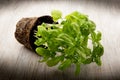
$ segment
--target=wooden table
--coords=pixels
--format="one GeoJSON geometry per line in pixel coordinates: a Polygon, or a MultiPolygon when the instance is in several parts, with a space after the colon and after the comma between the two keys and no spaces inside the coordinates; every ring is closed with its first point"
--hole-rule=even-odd
{"type": "Polygon", "coordinates": [[[114,80],[118,79],[120,80],[120,1],[114,0],[87,0],[75,1],[77,0],[68,1],[61,0],[59,1],[52,0],[46,1],[28,1],[20,0],[22,1],[14,0],[3,1],[5,0],[1,1],[0,2],[0,80],[80,80],[85,79],[90,80],[88,79],[99,80],[103,80],[103,79],[107,80],[109,79],[114,80]],[[101,67],[97,66],[94,62],[88,65],[82,65],[81,68],[81,73],[77,76],[74,75],[75,66],[73,65],[69,68],[63,72],[58,70],[57,67],[49,67],[44,63],[38,63],[38,61],[40,57],[34,53],[34,52],[27,49],[22,45],[17,42],[14,36],[15,28],[16,28],[16,24],[21,18],[26,17],[35,17],[45,15],[50,13],[52,9],[57,9],[62,11],[64,16],[69,13],[73,11],[77,10],[90,16],[88,17],[95,22],[97,26],[97,30],[101,31],[103,35],[102,36],[102,41],[101,41],[105,49],[104,54],[102,57],[102,62],[103,62],[101,67]]]}

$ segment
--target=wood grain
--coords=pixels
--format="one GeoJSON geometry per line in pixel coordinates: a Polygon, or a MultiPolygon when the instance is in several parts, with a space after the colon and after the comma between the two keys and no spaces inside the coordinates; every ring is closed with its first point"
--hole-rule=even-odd
{"type": "Polygon", "coordinates": [[[98,80],[115,80],[120,79],[120,1],[118,0],[70,0],[62,0],[58,1],[54,0],[44,1],[26,1],[20,0],[22,1],[14,0],[7,0],[5,1],[0,1],[0,80],[80,80],[84,79],[89,80],[89,79],[98,80]],[[14,34],[16,26],[16,24],[21,18],[26,17],[36,17],[41,16],[46,14],[50,14],[50,11],[54,9],[58,9],[62,11],[63,12],[63,16],[69,13],[70,12],[77,10],[90,16],[88,17],[95,22],[97,26],[97,30],[101,31],[103,35],[102,36],[102,41],[101,41],[104,46],[105,51],[104,54],[102,58],[102,62],[103,62],[101,67],[99,67],[94,63],[87,65],[82,65],[81,68],[81,73],[77,76],[74,75],[75,66],[73,65],[69,68],[63,72],[58,70],[57,67],[49,67],[44,63],[37,63],[40,58],[38,55],[31,51],[27,49],[16,41],[14,34]]]}

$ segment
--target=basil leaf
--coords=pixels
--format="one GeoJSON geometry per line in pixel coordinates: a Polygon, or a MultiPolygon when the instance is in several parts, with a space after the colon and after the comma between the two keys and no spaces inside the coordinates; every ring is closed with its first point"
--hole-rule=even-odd
{"type": "Polygon", "coordinates": [[[61,70],[65,70],[67,68],[71,65],[71,60],[70,59],[66,59],[68,60],[63,61],[58,68],[61,70]]]}
{"type": "Polygon", "coordinates": [[[54,21],[56,21],[62,17],[62,15],[61,11],[57,10],[53,10],[51,13],[52,16],[54,21]]]}
{"type": "Polygon", "coordinates": [[[80,64],[78,63],[77,62],[76,67],[75,73],[77,76],[80,72],[80,64]]]}
{"type": "Polygon", "coordinates": [[[57,65],[61,60],[62,60],[63,56],[59,56],[52,58],[52,59],[47,61],[47,65],[50,67],[57,65]]]}
{"type": "Polygon", "coordinates": [[[39,55],[44,56],[49,56],[50,54],[49,50],[39,47],[35,49],[37,50],[36,51],[39,55]]]}
{"type": "Polygon", "coordinates": [[[102,34],[100,31],[96,31],[96,25],[93,21],[88,18],[88,16],[77,11],[75,11],[65,16],[65,18],[62,18],[62,14],[59,10],[55,10],[51,12],[51,15],[55,23],[56,22],[58,21],[58,24],[52,23],[54,24],[42,23],[42,24],[37,26],[37,30],[35,33],[35,35],[36,39],[34,43],[37,48],[36,49],[36,53],[37,53],[43,57],[42,62],[46,62],[47,65],[51,67],[54,66],[58,65],[58,67],[60,70],[64,70],[69,67],[70,67],[71,64],[75,64],[76,66],[75,74],[79,74],[80,70],[80,65],[83,64],[89,64],[93,62],[96,62],[97,65],[101,65],[102,64],[100,59],[104,52],[104,48],[102,44],[100,42],[102,38],[102,34]],[[45,47],[40,47],[43,46],[45,47]],[[90,47],[89,45],[90,43],[90,47]]]}

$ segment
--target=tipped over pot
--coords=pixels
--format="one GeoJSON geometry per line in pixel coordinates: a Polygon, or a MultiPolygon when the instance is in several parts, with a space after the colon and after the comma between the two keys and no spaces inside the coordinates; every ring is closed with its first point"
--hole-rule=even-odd
{"type": "Polygon", "coordinates": [[[88,18],[88,16],[77,11],[75,11],[69,14],[64,17],[62,17],[62,13],[60,11],[56,10],[51,12],[51,16],[32,17],[30,18],[23,18],[18,22],[16,26],[15,37],[18,41],[26,47],[30,49],[35,51],[36,53],[42,57],[40,61],[42,62],[46,62],[46,64],[50,67],[58,65],[58,69],[63,70],[67,69],[69,67],[73,64],[77,65],[76,66],[75,74],[79,74],[80,70],[80,66],[84,64],[89,64],[93,62],[95,62],[98,66],[102,65],[101,58],[104,52],[104,48],[100,41],[101,41],[102,37],[102,35],[100,31],[96,31],[96,26],[94,22],[88,18]],[[91,44],[91,47],[89,47],[89,44],[91,44]]]}
{"type": "Polygon", "coordinates": [[[16,25],[15,37],[17,40],[19,42],[25,46],[26,47],[32,50],[35,50],[36,46],[34,44],[35,39],[34,34],[34,32],[37,28],[37,26],[42,24],[43,22],[46,23],[52,24],[54,22],[52,17],[47,15],[45,16],[37,17],[23,18],[21,20],[20,19],[16,25]]]}

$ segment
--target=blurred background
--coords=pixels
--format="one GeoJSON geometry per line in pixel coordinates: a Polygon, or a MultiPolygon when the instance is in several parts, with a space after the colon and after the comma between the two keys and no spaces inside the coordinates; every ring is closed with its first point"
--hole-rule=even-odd
{"type": "Polygon", "coordinates": [[[85,80],[83,79],[90,80],[119,80],[120,78],[120,0],[0,0],[0,80],[85,80]],[[51,11],[55,9],[60,10],[63,12],[63,16],[73,11],[78,11],[85,14],[89,16],[89,18],[95,22],[98,30],[102,32],[102,39],[101,43],[103,44],[105,51],[104,50],[104,55],[102,57],[102,66],[98,66],[94,63],[93,63],[86,65],[81,65],[81,73],[77,76],[74,75],[75,66],[73,64],[71,67],[64,71],[60,71],[55,67],[48,67],[46,64],[42,63],[38,63],[38,61],[40,57],[34,53],[34,52],[27,49],[22,45],[17,42],[14,36],[14,33],[16,28],[16,24],[21,18],[28,17],[38,17],[44,15],[50,15],[51,11]]]}

